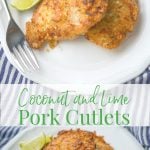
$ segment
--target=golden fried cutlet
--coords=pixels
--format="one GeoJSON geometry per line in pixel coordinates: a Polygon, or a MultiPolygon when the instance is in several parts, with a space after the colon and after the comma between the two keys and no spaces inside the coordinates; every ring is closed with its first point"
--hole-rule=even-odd
{"type": "Polygon", "coordinates": [[[105,16],[102,20],[101,22],[100,22],[90,29],[86,35],[86,38],[95,43],[98,45],[102,46],[102,47],[110,49],[118,47],[121,43],[126,37],[127,33],[133,31],[134,27],[138,17],[138,11],[139,13],[138,5],[136,0],[109,0],[108,5],[108,9],[105,16]]]}
{"type": "Polygon", "coordinates": [[[86,131],[83,131],[78,129],[78,130],[61,131],[56,138],[55,138],[42,150],[113,150],[113,148],[108,144],[104,141],[103,137],[98,136],[94,133],[86,131]]]}
{"type": "Polygon", "coordinates": [[[35,48],[39,48],[46,42],[51,42],[52,45],[56,43],[61,40],[70,39],[74,38],[80,35],[84,35],[88,30],[90,28],[101,20],[103,16],[106,11],[108,3],[108,0],[43,0],[39,5],[39,6],[34,13],[31,21],[26,23],[26,37],[31,47],[35,48]]]}

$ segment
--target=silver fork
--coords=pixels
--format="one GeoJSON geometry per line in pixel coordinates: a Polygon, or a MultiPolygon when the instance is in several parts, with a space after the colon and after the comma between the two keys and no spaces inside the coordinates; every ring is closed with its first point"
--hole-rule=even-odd
{"type": "Polygon", "coordinates": [[[22,31],[21,30],[15,22],[11,14],[7,3],[6,0],[2,0],[3,2],[4,7],[6,12],[9,19],[9,22],[6,34],[6,41],[9,49],[13,57],[15,62],[16,62],[18,66],[23,72],[28,71],[36,70],[39,69],[39,65],[32,50],[29,46],[22,31]]]}

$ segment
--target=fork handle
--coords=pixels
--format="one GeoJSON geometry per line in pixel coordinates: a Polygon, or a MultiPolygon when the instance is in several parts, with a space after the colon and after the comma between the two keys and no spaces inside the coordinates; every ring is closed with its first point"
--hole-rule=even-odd
{"type": "Polygon", "coordinates": [[[7,0],[2,0],[3,5],[6,13],[9,20],[9,22],[12,18],[12,16],[9,9],[8,4],[6,1],[7,0]]]}

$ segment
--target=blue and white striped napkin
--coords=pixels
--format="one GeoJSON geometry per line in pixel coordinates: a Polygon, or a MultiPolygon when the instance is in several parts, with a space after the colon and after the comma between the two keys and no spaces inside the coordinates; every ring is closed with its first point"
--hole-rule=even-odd
{"type": "MultiPolygon", "coordinates": [[[[33,82],[23,76],[15,67],[11,65],[4,53],[3,49],[2,48],[0,44],[0,83],[3,84],[32,84],[33,82]]],[[[150,127],[130,127],[128,129],[143,146],[146,150],[150,150],[150,127]]],[[[25,128],[17,127],[0,127],[0,149],[10,140],[22,130],[25,128]]],[[[129,81],[125,83],[138,84],[150,84],[150,65],[145,71],[145,72],[130,81],[129,81]]]]}

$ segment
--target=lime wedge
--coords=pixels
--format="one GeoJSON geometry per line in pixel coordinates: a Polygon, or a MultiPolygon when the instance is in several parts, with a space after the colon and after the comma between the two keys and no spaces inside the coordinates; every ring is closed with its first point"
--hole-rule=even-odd
{"type": "Polygon", "coordinates": [[[19,144],[20,148],[20,150],[42,150],[42,148],[43,148],[45,144],[49,143],[51,140],[52,139],[44,134],[43,134],[39,137],[38,137],[35,139],[29,142],[23,142],[19,144]]]}
{"type": "Polygon", "coordinates": [[[31,8],[41,1],[42,0],[13,0],[11,4],[12,6],[21,11],[27,10],[31,8]]]}

